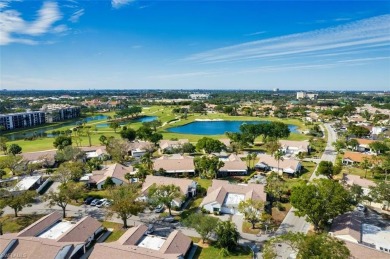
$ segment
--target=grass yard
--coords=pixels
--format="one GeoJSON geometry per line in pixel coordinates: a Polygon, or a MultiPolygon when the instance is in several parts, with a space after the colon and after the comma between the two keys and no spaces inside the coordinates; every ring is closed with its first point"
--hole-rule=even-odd
{"type": "Polygon", "coordinates": [[[255,227],[256,228],[252,229],[252,224],[249,222],[244,220],[243,223],[242,228],[242,232],[252,234],[257,234],[259,233],[261,228],[261,224],[260,223],[256,223],[255,227]]]}
{"type": "Polygon", "coordinates": [[[285,210],[283,211],[278,210],[278,208],[272,208],[272,217],[274,224],[270,227],[274,227],[275,229],[280,226],[280,225],[283,221],[287,214],[291,208],[292,207],[290,203],[283,203],[283,205],[285,208],[285,210]]]}
{"type": "Polygon", "coordinates": [[[15,218],[14,215],[6,215],[2,217],[0,217],[0,221],[3,222],[3,232],[6,233],[15,233],[20,231],[41,218],[47,215],[40,214],[36,214],[24,215],[22,214],[15,218]]]}
{"type": "Polygon", "coordinates": [[[301,163],[303,167],[303,169],[301,173],[300,178],[305,180],[309,180],[310,178],[317,166],[317,164],[313,162],[303,161],[301,163]]]}
{"type": "Polygon", "coordinates": [[[250,249],[251,248],[245,247],[237,246],[237,250],[233,252],[229,253],[231,254],[227,256],[225,256],[221,253],[221,249],[216,247],[212,244],[207,247],[203,247],[199,246],[194,256],[194,258],[204,259],[208,259],[213,258],[211,259],[227,258],[244,259],[248,259],[252,258],[252,253],[250,249]]]}
{"type": "Polygon", "coordinates": [[[113,229],[113,231],[109,236],[104,242],[112,242],[116,241],[124,234],[126,230],[121,227],[124,225],[117,223],[112,222],[104,221],[103,220],[102,225],[108,229],[109,228],[113,229]]]}

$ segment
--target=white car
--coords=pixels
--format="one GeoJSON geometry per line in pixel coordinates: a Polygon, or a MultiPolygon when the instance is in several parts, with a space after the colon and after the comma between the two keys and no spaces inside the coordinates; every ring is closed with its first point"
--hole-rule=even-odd
{"type": "Polygon", "coordinates": [[[104,198],[104,199],[99,200],[96,204],[96,207],[100,208],[104,206],[104,205],[108,200],[104,198]]]}
{"type": "Polygon", "coordinates": [[[365,211],[366,209],[366,207],[364,205],[360,204],[359,203],[356,207],[357,210],[360,211],[365,211]]]}

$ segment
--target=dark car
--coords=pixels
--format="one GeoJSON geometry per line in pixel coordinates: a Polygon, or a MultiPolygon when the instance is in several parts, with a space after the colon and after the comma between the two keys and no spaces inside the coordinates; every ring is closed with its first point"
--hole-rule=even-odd
{"type": "Polygon", "coordinates": [[[84,204],[88,205],[92,204],[91,203],[94,199],[94,197],[88,197],[84,200],[84,204]]]}

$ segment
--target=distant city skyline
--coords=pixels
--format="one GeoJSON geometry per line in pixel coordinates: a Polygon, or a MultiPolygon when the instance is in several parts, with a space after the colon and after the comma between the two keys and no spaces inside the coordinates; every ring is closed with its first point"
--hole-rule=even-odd
{"type": "Polygon", "coordinates": [[[139,1],[135,0],[89,1],[66,0],[58,1],[22,1],[0,0],[0,89],[14,90],[35,89],[39,90],[118,89],[147,89],[272,90],[276,88],[282,90],[390,91],[390,1],[203,1],[139,1]]]}

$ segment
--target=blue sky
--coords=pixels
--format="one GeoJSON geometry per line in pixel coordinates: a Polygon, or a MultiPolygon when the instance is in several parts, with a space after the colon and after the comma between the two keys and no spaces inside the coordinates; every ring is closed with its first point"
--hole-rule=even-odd
{"type": "Polygon", "coordinates": [[[276,87],[286,90],[390,90],[390,1],[187,1],[136,1],[120,0],[80,1],[76,0],[60,1],[38,1],[32,0],[16,1],[0,0],[0,88],[13,89],[140,89],[145,88],[174,89],[272,89],[276,87]]]}

